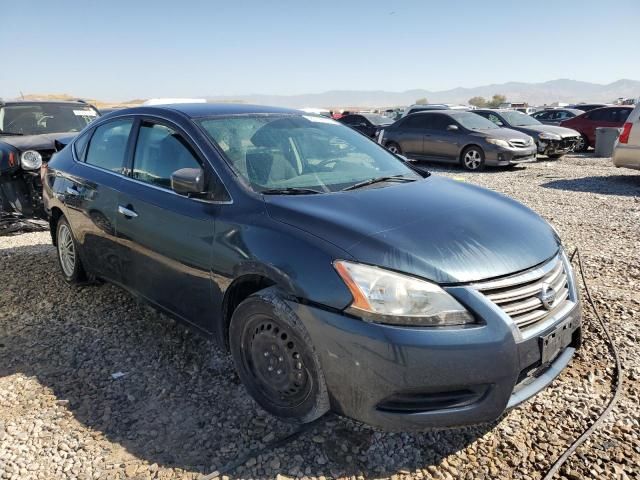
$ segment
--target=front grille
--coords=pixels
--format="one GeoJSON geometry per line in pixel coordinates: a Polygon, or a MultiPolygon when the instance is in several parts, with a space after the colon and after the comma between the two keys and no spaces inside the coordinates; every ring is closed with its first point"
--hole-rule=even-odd
{"type": "Polygon", "coordinates": [[[568,273],[559,254],[543,265],[519,274],[490,281],[477,283],[472,286],[479,291],[511,317],[517,326],[522,330],[530,328],[546,320],[555,314],[571,301],[570,295],[568,273]]]}
{"type": "Polygon", "coordinates": [[[516,139],[512,139],[508,142],[511,146],[519,148],[529,146],[532,144],[528,140],[516,139]]]}

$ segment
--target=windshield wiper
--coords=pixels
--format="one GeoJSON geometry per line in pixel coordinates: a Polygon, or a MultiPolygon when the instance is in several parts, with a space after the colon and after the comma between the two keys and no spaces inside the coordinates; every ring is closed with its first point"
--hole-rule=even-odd
{"type": "Polygon", "coordinates": [[[309,188],[287,187],[285,188],[275,188],[263,190],[260,193],[267,195],[294,195],[315,194],[319,194],[324,192],[309,188]]]}
{"type": "Polygon", "coordinates": [[[341,190],[343,191],[347,191],[356,189],[377,183],[385,182],[389,181],[404,182],[412,182],[418,180],[415,178],[405,177],[401,175],[395,175],[393,176],[386,176],[375,178],[370,179],[359,182],[352,185],[341,190]]]}

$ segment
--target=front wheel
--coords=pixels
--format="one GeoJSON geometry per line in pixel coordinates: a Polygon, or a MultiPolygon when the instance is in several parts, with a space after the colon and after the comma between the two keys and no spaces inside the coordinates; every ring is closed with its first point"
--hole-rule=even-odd
{"type": "Polygon", "coordinates": [[[483,169],[485,164],[485,158],[484,151],[480,147],[474,146],[470,146],[465,149],[462,153],[461,158],[461,163],[463,167],[467,170],[472,171],[478,171],[483,169]]]}
{"type": "Polygon", "coordinates": [[[329,397],[319,359],[308,334],[301,321],[284,300],[277,288],[271,287],[252,295],[241,303],[233,313],[229,330],[230,349],[240,378],[250,394],[263,409],[282,420],[294,423],[308,423],[324,415],[329,409],[329,397]]]}
{"type": "Polygon", "coordinates": [[[578,140],[574,149],[575,152],[586,152],[589,146],[589,142],[586,136],[581,134],[578,140]]]}

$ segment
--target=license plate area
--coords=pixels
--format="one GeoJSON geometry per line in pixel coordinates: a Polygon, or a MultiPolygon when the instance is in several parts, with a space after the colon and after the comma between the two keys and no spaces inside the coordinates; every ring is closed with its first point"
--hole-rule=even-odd
{"type": "Polygon", "coordinates": [[[561,351],[571,344],[573,332],[577,326],[577,322],[573,319],[569,319],[559,325],[551,332],[543,336],[539,337],[539,341],[541,350],[541,361],[542,365],[551,363],[558,355],[561,351]]]}

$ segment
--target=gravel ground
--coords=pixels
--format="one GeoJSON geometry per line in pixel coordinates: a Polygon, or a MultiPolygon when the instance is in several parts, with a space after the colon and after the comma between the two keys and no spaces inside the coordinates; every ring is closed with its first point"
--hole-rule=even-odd
{"type": "MultiPolygon", "coordinates": [[[[0,238],[0,479],[150,479],[195,479],[232,461],[238,453],[258,448],[293,429],[269,416],[254,404],[239,383],[228,354],[138,302],[114,286],[70,288],[63,283],[48,232],[0,238]]],[[[537,479],[602,410],[611,393],[611,359],[586,303],[585,344],[568,369],[547,389],[491,426],[421,434],[385,433],[333,415],[283,447],[257,454],[222,478],[381,478],[510,478],[537,479]]],[[[454,168],[428,166],[434,172],[491,188],[524,202],[556,225],[570,251],[579,245],[594,297],[612,330],[624,364],[624,391],[614,412],[596,434],[571,457],[557,478],[640,479],[640,353],[638,349],[640,308],[640,173],[612,168],[609,160],[578,154],[559,161],[543,162],[512,169],[470,174],[454,168]]]]}

